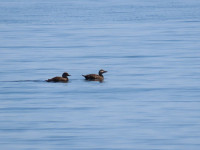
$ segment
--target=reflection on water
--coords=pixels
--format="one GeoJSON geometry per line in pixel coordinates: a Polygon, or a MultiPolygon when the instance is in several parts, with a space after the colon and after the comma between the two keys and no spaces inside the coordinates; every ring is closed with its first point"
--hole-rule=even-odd
{"type": "Polygon", "coordinates": [[[199,2],[194,0],[188,1],[161,2],[153,0],[147,1],[88,1],[75,1],[71,2],[62,0],[58,2],[53,0],[46,2],[35,1],[29,2],[23,0],[19,2],[13,1],[0,2],[0,24],[1,28],[0,53],[1,58],[0,65],[0,148],[4,150],[16,149],[20,150],[31,149],[129,149],[147,150],[152,149],[185,149],[199,149],[200,131],[200,107],[199,103],[200,91],[200,59],[199,55],[200,15],[199,2]],[[81,74],[96,73],[102,68],[109,71],[104,76],[104,82],[86,81],[81,74]],[[68,83],[46,83],[46,79],[63,73],[68,71],[71,75],[68,83]]]}

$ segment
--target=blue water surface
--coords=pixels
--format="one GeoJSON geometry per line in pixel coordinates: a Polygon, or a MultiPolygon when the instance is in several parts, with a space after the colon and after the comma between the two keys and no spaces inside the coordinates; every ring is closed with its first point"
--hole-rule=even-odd
{"type": "Polygon", "coordinates": [[[125,149],[138,150],[200,150],[200,0],[169,0],[165,1],[157,0],[61,0],[50,0],[46,1],[36,0],[0,0],[0,136],[0,150],[7,150],[77,150],[81,149],[88,150],[94,150],[98,149],[109,150],[125,149]],[[89,82],[84,80],[81,74],[98,73],[99,68],[109,71],[105,75],[104,82],[89,82]],[[71,74],[69,83],[46,83],[46,79],[56,76],[61,76],[65,71],[71,74]]]}

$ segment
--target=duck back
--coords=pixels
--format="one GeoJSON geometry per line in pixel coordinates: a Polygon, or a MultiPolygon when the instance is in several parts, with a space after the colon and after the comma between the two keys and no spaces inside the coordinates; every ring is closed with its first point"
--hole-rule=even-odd
{"type": "Polygon", "coordinates": [[[104,79],[103,76],[102,76],[95,74],[89,74],[87,75],[82,75],[84,76],[86,80],[103,80],[104,79]]]}
{"type": "Polygon", "coordinates": [[[48,82],[67,82],[68,80],[68,78],[59,77],[56,77],[46,80],[48,82]]]}

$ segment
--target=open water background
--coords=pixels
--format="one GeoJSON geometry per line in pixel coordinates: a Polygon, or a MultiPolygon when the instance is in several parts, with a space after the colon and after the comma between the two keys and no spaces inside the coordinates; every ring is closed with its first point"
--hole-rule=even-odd
{"type": "Polygon", "coordinates": [[[68,149],[73,150],[83,149],[88,150],[102,149],[107,150],[125,149],[146,150],[200,150],[200,0],[194,0],[109,0],[44,0],[0,0],[0,150],[64,150],[68,149]],[[105,75],[104,83],[85,81],[80,74],[97,73],[100,68],[109,71],[105,75]],[[66,71],[71,74],[69,83],[47,83],[43,80],[56,76],[60,76],[66,71]]]}

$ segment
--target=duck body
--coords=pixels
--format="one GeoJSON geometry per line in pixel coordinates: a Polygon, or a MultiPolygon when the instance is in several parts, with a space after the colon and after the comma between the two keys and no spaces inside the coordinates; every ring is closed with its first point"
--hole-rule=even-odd
{"type": "Polygon", "coordinates": [[[69,80],[67,76],[71,76],[66,72],[65,71],[62,75],[62,77],[54,77],[50,79],[46,80],[46,82],[68,82],[68,80],[69,80]]]}
{"type": "Polygon", "coordinates": [[[46,80],[48,82],[68,82],[68,78],[59,77],[56,77],[46,80]]]}
{"type": "Polygon", "coordinates": [[[86,75],[81,75],[84,77],[85,77],[86,80],[103,80],[105,78],[102,76],[100,76],[96,74],[90,74],[86,75]]]}
{"type": "Polygon", "coordinates": [[[106,70],[105,72],[102,68],[100,71],[99,69],[99,74],[98,75],[96,74],[91,74],[83,75],[81,76],[85,77],[86,80],[96,81],[100,81],[104,80],[103,72],[104,73],[108,72],[106,70]]]}

